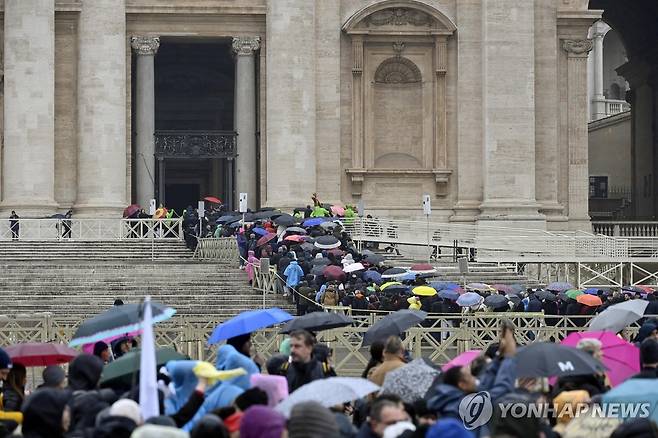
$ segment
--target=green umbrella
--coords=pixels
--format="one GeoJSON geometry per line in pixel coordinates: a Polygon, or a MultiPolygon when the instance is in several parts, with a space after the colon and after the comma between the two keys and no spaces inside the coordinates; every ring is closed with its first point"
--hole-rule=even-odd
{"type": "Polygon", "coordinates": [[[572,299],[576,299],[578,296],[583,294],[584,292],[580,290],[576,289],[571,289],[566,291],[566,295],[570,298],[572,299]]]}
{"type": "MultiPolygon", "coordinates": [[[[139,373],[140,365],[141,353],[138,348],[127,353],[116,360],[107,364],[103,370],[100,381],[101,385],[109,383],[124,383],[130,385],[133,380],[133,374],[139,373]]],[[[158,368],[171,360],[184,360],[188,358],[170,348],[158,348],[156,351],[156,359],[158,368]]]]}

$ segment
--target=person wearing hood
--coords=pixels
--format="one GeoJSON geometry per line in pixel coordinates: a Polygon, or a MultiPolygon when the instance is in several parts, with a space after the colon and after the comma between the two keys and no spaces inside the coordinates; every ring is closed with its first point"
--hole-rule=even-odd
{"type": "Polygon", "coordinates": [[[255,274],[254,269],[260,266],[260,260],[255,257],[255,251],[253,250],[248,251],[247,262],[245,266],[245,272],[247,273],[248,279],[250,286],[253,282],[254,276],[255,274]]]}
{"type": "Polygon", "coordinates": [[[230,406],[238,396],[251,387],[250,375],[259,373],[259,369],[253,361],[244,355],[240,353],[231,345],[224,344],[218,350],[216,364],[217,370],[231,370],[239,368],[243,368],[246,372],[246,374],[217,384],[207,391],[205,400],[194,416],[183,428],[185,430],[189,432],[204,415],[220,408],[230,406]]]}
{"type": "Polygon", "coordinates": [[[70,363],[68,379],[69,383],[68,390],[71,398],[69,403],[71,420],[67,438],[81,438],[94,427],[97,414],[115,402],[117,398],[113,391],[109,389],[98,390],[98,385],[104,365],[101,359],[93,355],[81,354],[70,363]]]}
{"type": "Polygon", "coordinates": [[[290,289],[296,287],[304,276],[304,272],[296,260],[291,260],[288,266],[284,269],[283,275],[286,280],[286,295],[290,293],[290,289]]]}
{"type": "Polygon", "coordinates": [[[63,438],[65,433],[69,428],[69,423],[70,419],[66,407],[70,393],[58,389],[44,388],[33,393],[26,398],[23,408],[23,415],[22,436],[25,438],[63,438]]]}
{"type": "Polygon", "coordinates": [[[177,360],[175,361],[170,361],[164,366],[171,380],[170,385],[173,389],[170,396],[165,399],[164,403],[166,415],[172,415],[178,412],[187,402],[194,392],[199,380],[192,370],[198,363],[198,361],[190,360],[177,360]]]}

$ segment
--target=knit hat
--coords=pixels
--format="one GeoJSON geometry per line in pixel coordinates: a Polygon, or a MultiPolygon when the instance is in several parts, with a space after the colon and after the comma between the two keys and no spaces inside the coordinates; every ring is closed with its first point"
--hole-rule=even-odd
{"type": "Polygon", "coordinates": [[[646,338],[640,345],[640,358],[642,364],[653,364],[658,363],[658,342],[653,338],[646,338]]]}
{"type": "Polygon", "coordinates": [[[426,438],[474,438],[475,435],[466,429],[461,421],[451,418],[441,418],[426,432],[426,438]]]}
{"type": "Polygon", "coordinates": [[[289,438],[335,438],[339,436],[339,431],[334,416],[329,409],[314,401],[310,401],[297,404],[292,408],[288,424],[289,438]]]}
{"type": "Polygon", "coordinates": [[[56,365],[46,366],[42,373],[43,381],[43,387],[57,387],[63,382],[66,377],[65,371],[60,367],[56,365]]]}
{"type": "Polygon", "coordinates": [[[110,409],[109,414],[111,416],[120,416],[125,417],[135,422],[136,425],[141,425],[143,422],[140,407],[134,400],[126,399],[120,399],[113,404],[110,409]]]}
{"type": "Polygon", "coordinates": [[[286,420],[283,415],[271,408],[259,405],[255,405],[245,411],[240,424],[240,438],[280,438],[286,426],[286,420]]]}
{"type": "Polygon", "coordinates": [[[12,367],[12,363],[10,357],[6,352],[6,351],[1,348],[0,349],[0,369],[11,369],[12,367]]]}

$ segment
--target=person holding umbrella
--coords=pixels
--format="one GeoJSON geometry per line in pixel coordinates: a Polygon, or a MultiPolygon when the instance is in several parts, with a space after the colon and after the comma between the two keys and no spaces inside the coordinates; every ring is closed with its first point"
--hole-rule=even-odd
{"type": "Polygon", "coordinates": [[[15,211],[11,210],[11,214],[9,217],[10,229],[12,236],[12,240],[17,240],[19,237],[19,230],[20,225],[19,222],[20,218],[15,211]]]}

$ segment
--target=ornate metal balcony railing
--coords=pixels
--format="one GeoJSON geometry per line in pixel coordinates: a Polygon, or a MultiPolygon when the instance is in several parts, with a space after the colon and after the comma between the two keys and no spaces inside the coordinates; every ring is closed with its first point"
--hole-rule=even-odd
{"type": "Polygon", "coordinates": [[[230,131],[157,131],[154,135],[155,139],[155,155],[159,158],[226,158],[233,159],[237,154],[237,133],[230,131]]]}

